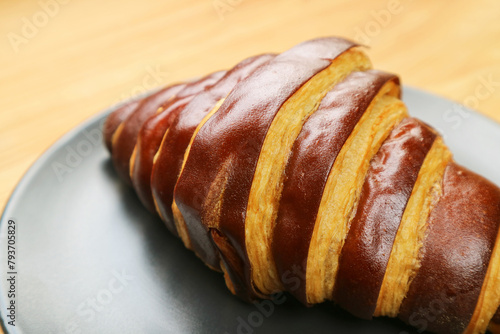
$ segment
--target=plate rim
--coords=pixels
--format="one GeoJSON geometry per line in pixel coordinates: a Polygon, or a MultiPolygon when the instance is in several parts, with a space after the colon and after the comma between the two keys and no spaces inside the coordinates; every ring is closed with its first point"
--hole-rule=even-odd
{"type": "MultiPolygon", "coordinates": [[[[68,142],[81,133],[87,128],[94,124],[98,124],[101,131],[101,125],[106,119],[107,115],[129,102],[147,97],[161,88],[155,88],[116,103],[90,116],[63,134],[45,149],[30,165],[18,180],[14,188],[10,193],[0,216],[0,231],[7,220],[14,218],[16,217],[8,217],[7,214],[13,204],[24,191],[26,187],[37,174],[40,168],[49,161],[53,154],[68,144],[68,142]]],[[[493,123],[498,126],[500,131],[500,122],[490,116],[468,107],[452,99],[427,91],[423,89],[407,85],[403,85],[402,96],[402,101],[408,92],[425,95],[433,98],[437,98],[460,105],[466,110],[485,121],[493,123]]],[[[6,322],[6,315],[4,311],[5,301],[5,297],[0,289],[0,304],[2,307],[0,310],[0,327],[5,334],[14,333],[22,333],[21,329],[15,328],[7,327],[6,322]]],[[[412,116],[411,108],[408,115],[412,116]]]]}

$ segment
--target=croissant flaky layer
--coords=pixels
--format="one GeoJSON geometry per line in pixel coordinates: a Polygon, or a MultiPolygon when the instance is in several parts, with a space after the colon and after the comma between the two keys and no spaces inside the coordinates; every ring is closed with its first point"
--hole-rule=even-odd
{"type": "Polygon", "coordinates": [[[397,317],[419,329],[442,333],[500,333],[500,189],[490,182],[456,164],[439,134],[429,126],[409,116],[400,98],[400,84],[397,76],[372,69],[369,58],[355,43],[339,38],[321,38],[302,43],[278,55],[266,54],[245,59],[230,70],[217,72],[195,81],[171,85],[141,100],[128,102],[109,116],[104,128],[105,140],[118,174],[135,188],[139,198],[149,210],[157,212],[171,232],[175,234],[211,268],[223,272],[228,288],[243,299],[267,298],[276,292],[287,291],[307,305],[331,300],[358,317],[369,319],[375,316],[397,317]]]}

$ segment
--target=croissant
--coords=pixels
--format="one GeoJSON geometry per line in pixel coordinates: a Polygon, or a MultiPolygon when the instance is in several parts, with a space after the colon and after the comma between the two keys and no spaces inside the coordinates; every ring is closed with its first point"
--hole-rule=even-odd
{"type": "Polygon", "coordinates": [[[427,124],[410,117],[401,99],[400,81],[395,75],[372,69],[371,61],[359,45],[341,38],[319,38],[302,43],[280,54],[265,54],[245,59],[230,70],[217,72],[193,81],[173,84],[147,97],[129,102],[110,114],[104,126],[105,141],[118,175],[133,187],[144,206],[159,215],[169,229],[210,268],[223,272],[226,283],[231,292],[245,300],[267,297],[286,290],[307,306],[331,300],[356,316],[367,319],[377,316],[396,317],[417,328],[438,333],[500,333],[500,188],[456,163],[439,134],[427,124]]]}

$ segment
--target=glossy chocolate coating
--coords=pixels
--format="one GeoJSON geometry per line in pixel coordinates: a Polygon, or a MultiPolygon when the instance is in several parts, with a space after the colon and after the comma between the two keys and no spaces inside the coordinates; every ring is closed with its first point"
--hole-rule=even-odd
{"type": "Polygon", "coordinates": [[[220,70],[207,75],[197,80],[186,83],[185,87],[175,95],[175,98],[168,101],[163,105],[164,111],[167,107],[171,106],[175,107],[175,104],[182,100],[183,98],[193,96],[201,92],[206,88],[211,86],[221,79],[221,78],[225,76],[227,72],[226,70],[220,70]]]}
{"type": "Polygon", "coordinates": [[[227,268],[227,274],[230,279],[234,294],[238,296],[243,296],[247,295],[246,286],[246,279],[243,272],[239,269],[245,265],[242,259],[235,251],[228,239],[223,236],[218,230],[214,229],[210,229],[210,236],[217,250],[221,260],[223,263],[225,268],[227,268]]]}
{"type": "Polygon", "coordinates": [[[163,144],[160,150],[151,175],[152,190],[157,201],[158,210],[168,226],[175,230],[175,225],[173,219],[172,206],[174,189],[183,163],[184,155],[193,134],[197,127],[203,119],[214,107],[219,100],[227,96],[236,84],[245,78],[257,68],[274,57],[274,55],[266,54],[246,59],[239,63],[222,78],[217,83],[201,92],[193,99],[173,121],[168,132],[163,140],[163,144]]]}
{"type": "Polygon", "coordinates": [[[206,76],[198,80],[189,83],[170,86],[142,100],[134,112],[123,122],[124,127],[112,150],[112,157],[115,168],[120,176],[126,183],[131,184],[130,171],[130,158],[133,152],[141,127],[148,118],[155,114],[161,106],[167,107],[182,98],[196,94],[200,91],[200,87],[204,87],[207,83],[212,84],[221,78],[225,73],[225,71],[219,71],[206,76]]]}
{"type": "Polygon", "coordinates": [[[450,163],[446,168],[442,185],[443,194],[429,216],[428,229],[421,253],[421,266],[413,280],[401,307],[399,317],[406,322],[421,329],[441,333],[462,333],[467,326],[473,314],[488,267],[500,224],[500,189],[484,178],[454,163],[450,163]]]}
{"type": "Polygon", "coordinates": [[[436,133],[418,120],[411,118],[405,118],[391,133],[370,163],[370,167],[363,186],[356,214],[353,219],[341,254],[333,299],[342,307],[358,317],[369,319],[373,316],[395,238],[407,204],[418,176],[421,167],[436,138],[436,133]]]}
{"type": "Polygon", "coordinates": [[[394,75],[372,70],[371,71],[351,73],[344,81],[336,85],[323,99],[318,109],[305,123],[292,149],[285,171],[284,185],[273,235],[272,249],[279,276],[287,290],[305,304],[307,304],[305,293],[305,275],[290,274],[298,271],[305,273],[310,242],[313,232],[318,211],[325,186],[331,169],[344,144],[374,98],[384,84],[391,80],[398,81],[394,75]]]}
{"type": "Polygon", "coordinates": [[[495,324],[500,324],[500,307],[499,307],[496,312],[492,320],[492,322],[497,323],[495,324]]]}
{"type": "MultiPolygon", "coordinates": [[[[140,200],[147,209],[152,212],[156,212],[151,189],[151,176],[154,157],[160,146],[163,137],[176,115],[191,101],[194,96],[192,95],[177,100],[175,103],[167,103],[166,109],[161,112],[151,116],[143,125],[139,133],[136,145],[136,152],[132,177],[132,183],[140,200]]],[[[170,232],[177,234],[175,228],[170,232]]]]}
{"type": "Polygon", "coordinates": [[[197,94],[216,83],[221,77],[225,75],[226,71],[220,71],[211,74],[197,81],[187,84],[184,89],[177,93],[175,97],[169,100],[158,108],[163,111],[150,116],[143,124],[139,132],[136,143],[136,153],[132,177],[132,183],[141,201],[151,212],[155,212],[155,208],[151,190],[151,176],[154,157],[160,146],[163,136],[174,119],[193,98],[197,94]]]}
{"type": "Polygon", "coordinates": [[[206,242],[207,227],[203,223],[214,224],[213,220],[204,215],[213,213],[213,203],[220,203],[220,214],[218,224],[218,231],[229,240],[244,266],[236,269],[240,275],[243,271],[247,286],[239,289],[241,298],[250,299],[256,294],[250,280],[251,275],[245,246],[245,215],[251,186],[261,148],[272,121],[283,104],[303,85],[315,75],[329,66],[333,59],[354,46],[352,42],[336,38],[322,38],[303,43],[277,56],[236,86],[219,109],[205,124],[200,130],[194,140],[182,174],[180,175],[175,191],[175,200],[186,222],[194,247],[205,262],[212,264],[219,261],[211,256],[214,252],[212,243],[206,242]],[[211,200],[212,188],[217,193],[223,188],[223,198],[211,200]]]}
{"type": "Polygon", "coordinates": [[[139,104],[139,100],[134,100],[124,104],[124,105],[117,109],[113,112],[107,117],[103,127],[103,136],[106,147],[110,153],[112,150],[112,137],[116,130],[123,121],[136,109],[139,104]]]}
{"type": "Polygon", "coordinates": [[[111,151],[113,164],[118,174],[129,186],[131,182],[129,171],[130,165],[130,158],[134,149],[139,131],[143,124],[151,115],[155,114],[157,110],[161,105],[174,96],[185,87],[185,84],[178,84],[167,87],[140,101],[136,108],[122,123],[123,129],[114,143],[111,151]]]}

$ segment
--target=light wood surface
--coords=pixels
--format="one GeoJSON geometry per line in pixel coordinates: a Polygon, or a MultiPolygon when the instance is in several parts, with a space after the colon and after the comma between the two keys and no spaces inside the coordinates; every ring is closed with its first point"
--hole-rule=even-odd
{"type": "Polygon", "coordinates": [[[1,0],[0,5],[0,160],[0,208],[4,206],[13,188],[31,164],[58,138],[79,123],[119,100],[156,86],[229,67],[247,56],[268,51],[282,51],[301,41],[318,36],[338,35],[357,40],[370,46],[369,52],[376,67],[398,73],[406,83],[472,106],[500,122],[500,2],[496,0],[467,1],[382,0],[378,1],[254,0],[180,0],[176,1],[134,0],[63,0],[1,0]]]}

